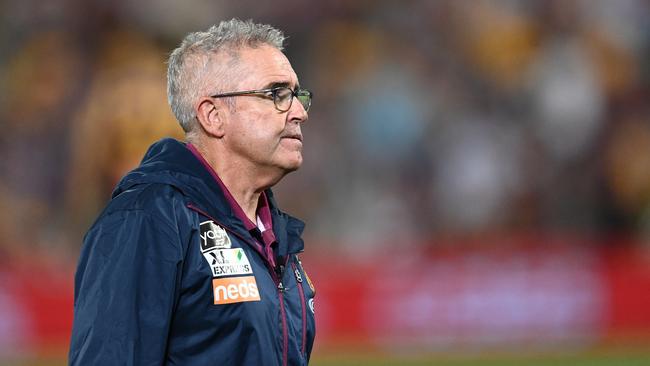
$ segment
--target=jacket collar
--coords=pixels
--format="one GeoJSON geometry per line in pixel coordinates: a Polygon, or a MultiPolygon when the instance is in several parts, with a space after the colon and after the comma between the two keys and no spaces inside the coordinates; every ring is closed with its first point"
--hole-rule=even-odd
{"type": "MultiPolygon", "coordinates": [[[[188,202],[193,204],[250,241],[254,240],[239,218],[235,215],[226,199],[223,191],[211,174],[186,146],[184,143],[171,138],[165,138],[153,144],[146,153],[139,167],[127,174],[120,182],[113,192],[113,197],[138,184],[153,183],[168,184],[181,191],[188,198],[188,202]]],[[[301,221],[282,212],[278,207],[271,189],[266,189],[266,193],[272,216],[273,228],[278,244],[278,255],[283,256],[290,253],[299,253],[305,248],[301,237],[305,224],[301,221]]]]}

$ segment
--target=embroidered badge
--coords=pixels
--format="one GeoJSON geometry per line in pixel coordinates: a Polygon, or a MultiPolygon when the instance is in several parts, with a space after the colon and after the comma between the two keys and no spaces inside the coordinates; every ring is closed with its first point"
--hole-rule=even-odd
{"type": "Polygon", "coordinates": [[[313,297],[312,299],[309,299],[308,304],[309,307],[313,315],[314,313],[315,315],[315,305],[313,297]]]}

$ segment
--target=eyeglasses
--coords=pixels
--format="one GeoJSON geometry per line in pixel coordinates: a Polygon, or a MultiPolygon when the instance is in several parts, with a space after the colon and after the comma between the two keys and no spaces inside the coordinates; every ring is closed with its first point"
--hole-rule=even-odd
{"type": "Polygon", "coordinates": [[[273,100],[274,103],[277,110],[281,112],[286,112],[291,108],[294,97],[296,97],[306,111],[309,111],[312,99],[312,92],[304,89],[299,89],[293,90],[287,87],[276,87],[274,88],[255,90],[233,92],[211,95],[212,98],[230,97],[244,95],[261,95],[273,100]]]}

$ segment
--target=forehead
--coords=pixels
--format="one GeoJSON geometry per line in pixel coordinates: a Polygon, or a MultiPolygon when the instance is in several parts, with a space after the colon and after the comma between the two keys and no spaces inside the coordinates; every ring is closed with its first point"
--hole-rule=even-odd
{"type": "Polygon", "coordinates": [[[257,48],[245,48],[239,51],[239,74],[235,77],[240,81],[238,86],[246,88],[259,88],[264,87],[273,83],[287,83],[294,88],[298,83],[297,76],[292,67],[289,61],[283,53],[275,48],[267,45],[263,45],[257,48]]]}

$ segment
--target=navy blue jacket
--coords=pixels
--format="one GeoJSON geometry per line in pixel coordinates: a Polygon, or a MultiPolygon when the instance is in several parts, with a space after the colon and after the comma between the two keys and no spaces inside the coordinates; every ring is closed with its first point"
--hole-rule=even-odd
{"type": "Polygon", "coordinates": [[[233,213],[219,186],[210,173],[183,143],[170,139],[164,139],[151,146],[139,167],[124,177],[113,193],[111,201],[85,236],[75,279],[74,320],[69,359],[72,365],[307,365],[315,334],[313,306],[314,290],[297,255],[304,248],[301,236],[305,224],[278,210],[271,192],[267,190],[277,244],[275,251],[277,267],[272,267],[261,253],[255,237],[233,213]]]}

